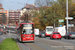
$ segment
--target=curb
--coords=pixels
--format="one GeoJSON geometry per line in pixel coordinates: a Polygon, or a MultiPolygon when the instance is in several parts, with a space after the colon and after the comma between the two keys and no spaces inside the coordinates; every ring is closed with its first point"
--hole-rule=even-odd
{"type": "Polygon", "coordinates": [[[17,39],[13,39],[16,41],[17,45],[19,48],[19,50],[23,50],[22,49],[18,44],[16,40],[17,39]]]}
{"type": "Polygon", "coordinates": [[[2,40],[0,44],[5,40],[5,38],[3,41],[2,40]]]}

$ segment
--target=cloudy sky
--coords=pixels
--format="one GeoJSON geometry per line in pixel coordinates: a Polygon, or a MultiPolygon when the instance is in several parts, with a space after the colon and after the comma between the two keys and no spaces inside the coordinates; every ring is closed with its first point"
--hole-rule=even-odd
{"type": "Polygon", "coordinates": [[[26,3],[30,4],[34,4],[35,0],[0,0],[0,3],[4,6],[2,7],[6,10],[10,10],[9,9],[15,10],[23,8],[26,4],[26,3]]]}

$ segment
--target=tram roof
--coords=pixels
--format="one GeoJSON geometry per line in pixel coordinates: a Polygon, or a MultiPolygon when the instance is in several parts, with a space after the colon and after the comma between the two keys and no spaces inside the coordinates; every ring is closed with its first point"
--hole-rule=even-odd
{"type": "Polygon", "coordinates": [[[31,23],[27,21],[22,21],[24,22],[20,22],[23,23],[31,23]]]}
{"type": "Polygon", "coordinates": [[[24,21],[19,24],[22,24],[27,23],[34,24],[26,21],[24,21]]]}

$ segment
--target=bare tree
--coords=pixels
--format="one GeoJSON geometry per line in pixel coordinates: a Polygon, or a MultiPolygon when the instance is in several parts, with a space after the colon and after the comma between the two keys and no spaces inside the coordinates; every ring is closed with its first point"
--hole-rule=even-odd
{"type": "Polygon", "coordinates": [[[27,21],[31,20],[31,16],[27,13],[23,13],[23,14],[20,19],[24,21],[27,21]]]}
{"type": "Polygon", "coordinates": [[[46,6],[51,6],[50,3],[51,2],[54,0],[35,0],[35,5],[39,7],[46,6]]]}

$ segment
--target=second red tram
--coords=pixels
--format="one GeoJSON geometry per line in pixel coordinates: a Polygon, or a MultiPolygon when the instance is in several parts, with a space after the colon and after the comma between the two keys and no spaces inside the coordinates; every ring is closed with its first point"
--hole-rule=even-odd
{"type": "Polygon", "coordinates": [[[17,39],[18,37],[19,41],[24,42],[34,42],[35,38],[34,29],[34,23],[29,23],[23,22],[21,23],[20,24],[20,25],[17,29],[17,35],[18,33],[17,39]]]}

